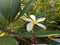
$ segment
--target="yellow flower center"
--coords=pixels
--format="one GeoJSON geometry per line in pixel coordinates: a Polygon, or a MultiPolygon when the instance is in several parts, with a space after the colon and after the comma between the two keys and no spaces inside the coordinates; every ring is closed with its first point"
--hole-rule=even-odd
{"type": "Polygon", "coordinates": [[[37,20],[33,20],[32,23],[33,24],[37,24],[38,23],[37,20]]]}

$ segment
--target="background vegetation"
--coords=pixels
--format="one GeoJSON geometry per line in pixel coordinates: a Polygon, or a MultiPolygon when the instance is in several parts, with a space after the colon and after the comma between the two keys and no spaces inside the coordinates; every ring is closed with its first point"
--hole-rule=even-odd
{"type": "MultiPolygon", "coordinates": [[[[45,31],[37,26],[36,25],[34,31],[35,29],[35,31],[36,40],[40,41],[38,40],[44,41],[46,40],[40,40],[43,39],[46,39],[46,37],[59,37],[60,35],[60,0],[0,0],[0,45],[19,45],[16,43],[16,39],[19,43],[20,41],[20,45],[25,45],[24,41],[23,43],[24,39],[23,41],[22,37],[28,40],[29,42],[31,37],[32,37],[31,32],[27,32],[26,29],[26,24],[28,23],[23,20],[19,18],[22,16],[29,17],[29,15],[34,14],[32,15],[36,15],[37,18],[44,17],[46,17],[46,20],[44,22],[40,22],[42,23],[47,27],[46,31],[45,31]],[[40,38],[38,37],[41,37],[41,39],[40,38]]],[[[46,43],[50,44],[50,43],[53,45],[54,44],[55,45],[59,44],[59,43],[49,40],[47,41],[49,42],[43,42],[46,43]],[[54,43],[51,43],[52,41],[54,43]]],[[[27,43],[29,43],[28,41],[27,43]]]]}

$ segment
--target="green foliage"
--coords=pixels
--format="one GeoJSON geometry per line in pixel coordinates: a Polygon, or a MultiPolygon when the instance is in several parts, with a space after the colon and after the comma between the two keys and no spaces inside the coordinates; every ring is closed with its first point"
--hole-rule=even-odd
{"type": "Polygon", "coordinates": [[[21,11],[20,15],[24,15],[25,12],[26,14],[27,10],[31,9],[28,7],[31,7],[32,3],[36,0],[30,0],[25,6],[23,10],[21,11]]]}
{"type": "Polygon", "coordinates": [[[1,30],[5,28],[6,28],[6,27],[8,24],[8,22],[2,14],[0,12],[0,30],[1,30]]]}
{"type": "MultiPolygon", "coordinates": [[[[33,14],[34,15],[38,18],[37,19],[41,17],[45,17],[47,19],[43,22],[40,23],[43,23],[47,28],[48,29],[44,31],[44,30],[39,27],[35,25],[34,29],[35,31],[35,36],[38,37],[42,37],[55,36],[60,36],[60,1],[56,0],[52,1],[54,2],[52,4],[51,0],[0,0],[0,30],[4,30],[5,32],[5,33],[7,33],[7,34],[8,35],[8,33],[11,34],[8,32],[6,32],[7,31],[7,30],[18,34],[19,35],[23,36],[25,38],[31,38],[32,36],[31,32],[27,32],[26,29],[26,24],[28,23],[20,19],[20,17],[26,15],[28,18],[29,16],[29,15],[33,14]]],[[[4,37],[0,37],[0,41],[1,43],[0,44],[3,45],[10,45],[8,44],[12,45],[16,45],[15,40],[11,37],[10,36],[6,36],[4,37]]]]}
{"type": "Polygon", "coordinates": [[[7,21],[11,21],[16,17],[18,10],[19,12],[20,6],[20,0],[0,0],[0,12],[4,15],[5,19],[9,20],[7,21]]]}
{"type": "Polygon", "coordinates": [[[0,37],[0,45],[16,45],[16,43],[15,39],[10,36],[3,36],[5,37],[0,37]]]}
{"type": "MultiPolygon", "coordinates": [[[[60,31],[48,31],[50,30],[46,31],[42,31],[38,30],[39,31],[35,31],[35,36],[38,37],[44,37],[55,36],[59,36],[60,35],[60,31]]],[[[20,33],[20,35],[27,38],[31,38],[32,37],[32,33],[30,32],[24,32],[20,33]]]]}

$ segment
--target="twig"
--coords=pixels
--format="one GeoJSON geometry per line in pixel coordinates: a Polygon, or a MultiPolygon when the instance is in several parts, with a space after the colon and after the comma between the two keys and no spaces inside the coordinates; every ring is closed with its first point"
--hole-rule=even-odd
{"type": "Polygon", "coordinates": [[[34,44],[35,42],[35,38],[34,27],[32,30],[32,37],[31,42],[32,40],[31,44],[34,44]]]}
{"type": "Polygon", "coordinates": [[[16,34],[14,34],[16,37],[25,42],[28,44],[31,43],[29,41],[25,39],[21,36],[16,34]]]}

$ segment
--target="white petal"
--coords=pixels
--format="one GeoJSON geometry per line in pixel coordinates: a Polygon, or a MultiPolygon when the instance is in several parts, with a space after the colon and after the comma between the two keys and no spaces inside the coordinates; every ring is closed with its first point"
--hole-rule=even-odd
{"type": "Polygon", "coordinates": [[[31,22],[32,20],[28,18],[21,18],[26,21],[31,22]]]}
{"type": "Polygon", "coordinates": [[[16,43],[16,45],[19,45],[18,41],[14,39],[14,40],[16,43]]]}
{"type": "Polygon", "coordinates": [[[30,17],[32,20],[36,20],[36,17],[34,15],[30,15],[30,17]]]}
{"type": "Polygon", "coordinates": [[[45,29],[46,29],[46,26],[42,25],[44,24],[39,24],[39,22],[37,25],[42,28],[45,29]]]}
{"type": "Polygon", "coordinates": [[[45,17],[41,18],[40,18],[36,21],[39,22],[46,20],[45,19],[45,17]]]}
{"type": "Polygon", "coordinates": [[[60,43],[60,39],[50,39],[56,41],[59,43],[60,43]]]}
{"type": "Polygon", "coordinates": [[[32,23],[28,23],[27,26],[27,30],[28,32],[32,30],[33,26],[33,24],[32,23]]]}

